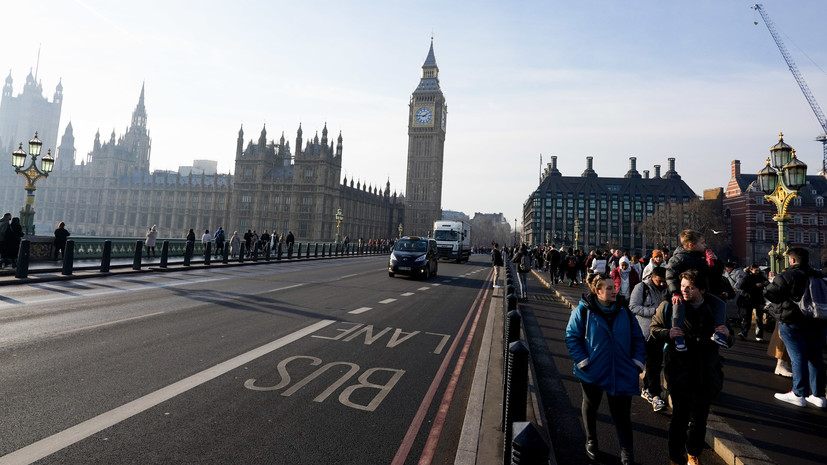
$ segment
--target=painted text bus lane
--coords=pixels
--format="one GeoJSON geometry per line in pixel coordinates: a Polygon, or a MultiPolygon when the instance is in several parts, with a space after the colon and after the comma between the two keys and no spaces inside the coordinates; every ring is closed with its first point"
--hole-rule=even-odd
{"type": "MultiPolygon", "coordinates": [[[[312,401],[321,403],[327,401],[338,391],[338,402],[347,407],[365,411],[374,411],[403,377],[406,371],[400,368],[386,367],[362,367],[350,361],[334,360],[325,361],[317,357],[308,355],[296,355],[282,359],[276,364],[276,375],[247,379],[243,386],[250,390],[270,394],[277,393],[288,398],[298,392],[316,394],[312,401]],[[343,373],[334,380],[334,373],[343,373]]],[[[368,324],[347,322],[339,322],[310,337],[346,344],[355,344],[390,349],[403,345],[416,345],[434,355],[441,355],[452,336],[447,334],[419,331],[405,331],[400,328],[386,327],[378,328],[368,324]]]]}

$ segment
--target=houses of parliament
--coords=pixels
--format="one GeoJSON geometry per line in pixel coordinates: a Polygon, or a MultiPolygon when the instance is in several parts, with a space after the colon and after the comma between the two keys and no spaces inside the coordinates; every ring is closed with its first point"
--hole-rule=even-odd
{"type": "MultiPolygon", "coordinates": [[[[404,235],[427,234],[441,214],[442,171],[447,109],[440,85],[432,41],[418,85],[411,96],[408,112],[408,151],[406,195],[392,191],[389,181],[383,186],[367,185],[342,176],[343,138],[341,132],[332,139],[325,124],[319,135],[306,139],[299,123],[293,147],[283,134],[275,141],[263,126],[257,138],[246,140],[243,126],[237,133],[234,174],[220,174],[213,170],[150,171],[151,142],[143,85],[127,131],[119,136],[113,131],[107,140],[96,134],[92,149],[84,159],[77,161],[72,124],[68,124],[55,152],[56,141],[63,87],[59,84],[52,103],[42,96],[42,88],[30,73],[23,93],[14,97],[11,73],[6,79],[0,104],[0,146],[10,154],[22,140],[24,147],[36,129],[40,131],[44,154],[49,147],[55,155],[54,171],[37,185],[34,222],[37,234],[49,234],[61,220],[74,235],[113,237],[142,237],[148,228],[156,224],[163,237],[182,237],[191,227],[197,232],[223,227],[225,231],[265,230],[281,234],[292,231],[298,241],[333,241],[337,234],[336,211],[342,210],[341,236],[360,239],[397,237],[401,225],[404,235]]],[[[0,171],[0,203],[15,217],[25,202],[24,186],[9,162],[0,171]]]]}

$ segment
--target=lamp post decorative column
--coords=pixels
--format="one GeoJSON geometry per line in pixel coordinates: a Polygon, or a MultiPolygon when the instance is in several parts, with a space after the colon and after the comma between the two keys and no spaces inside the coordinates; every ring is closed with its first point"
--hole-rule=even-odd
{"type": "Polygon", "coordinates": [[[398,231],[398,238],[400,238],[402,237],[403,227],[401,223],[400,222],[397,229],[398,231]]]}
{"type": "Polygon", "coordinates": [[[335,214],[335,218],[337,222],[337,230],[335,242],[338,244],[340,243],[340,232],[341,222],[343,221],[344,217],[342,213],[342,209],[340,207],[335,214]]]}
{"type": "Polygon", "coordinates": [[[514,223],[515,221],[514,232],[514,241],[515,247],[519,246],[518,242],[517,231],[517,220],[515,217],[514,223]]]}
{"type": "Polygon", "coordinates": [[[794,149],[783,141],[783,133],[781,133],[777,144],[770,149],[770,156],[767,160],[767,164],[757,175],[760,190],[765,194],[764,198],[772,202],[777,207],[777,213],[772,219],[778,223],[778,244],[769,251],[771,270],[777,273],[788,266],[786,252],[788,248],[786,224],[791,218],[788,212],[788,208],[792,199],[798,196],[798,192],[806,183],[806,177],[807,165],[796,158],[794,149]]]}
{"type": "Polygon", "coordinates": [[[54,160],[49,149],[46,156],[41,159],[41,168],[38,168],[36,161],[41,152],[42,142],[38,139],[36,131],[33,139],[29,141],[29,156],[31,156],[31,163],[27,168],[22,169],[26,162],[28,156],[20,144],[18,149],[12,153],[12,164],[15,168],[15,172],[25,177],[27,182],[25,188],[27,193],[25,205],[20,212],[21,225],[25,234],[30,235],[35,235],[34,219],[35,212],[33,208],[37,180],[43,177],[47,177],[52,170],[54,165],[54,160]]]}

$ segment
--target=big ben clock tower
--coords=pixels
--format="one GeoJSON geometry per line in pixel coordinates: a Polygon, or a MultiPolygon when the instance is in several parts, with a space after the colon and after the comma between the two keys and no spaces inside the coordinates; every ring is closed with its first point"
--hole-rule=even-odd
{"type": "Polygon", "coordinates": [[[411,235],[428,235],[433,228],[433,223],[441,218],[441,199],[443,179],[443,160],[447,110],[444,97],[439,85],[438,70],[434,55],[432,38],[429,52],[422,68],[422,74],[419,84],[412,94],[409,107],[407,176],[406,181],[406,192],[405,231],[411,235]]]}

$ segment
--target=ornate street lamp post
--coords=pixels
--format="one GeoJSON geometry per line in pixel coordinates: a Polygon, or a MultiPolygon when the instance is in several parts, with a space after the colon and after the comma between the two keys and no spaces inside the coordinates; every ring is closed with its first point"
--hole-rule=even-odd
{"type": "Polygon", "coordinates": [[[787,239],[786,224],[791,217],[788,212],[789,205],[793,198],[797,197],[799,191],[806,183],[806,175],[807,165],[796,158],[794,149],[783,141],[783,132],[779,137],[779,142],[770,149],[770,156],[767,160],[767,164],[757,175],[760,190],[765,194],[764,198],[775,204],[778,213],[772,219],[778,223],[778,240],[777,247],[772,247],[769,253],[771,270],[777,273],[788,266],[786,252],[788,248],[787,239]]]}
{"type": "Polygon", "coordinates": [[[20,142],[19,149],[12,153],[12,164],[15,168],[15,172],[25,177],[27,181],[25,189],[27,192],[25,205],[20,212],[21,225],[25,234],[30,235],[35,235],[35,229],[33,219],[35,212],[33,208],[37,180],[43,177],[47,177],[52,170],[54,165],[54,160],[49,149],[46,156],[41,159],[41,169],[37,167],[36,161],[41,152],[42,142],[38,139],[36,131],[34,138],[29,141],[29,154],[31,157],[31,163],[27,168],[21,169],[26,163],[27,155],[20,142]]]}
{"type": "Polygon", "coordinates": [[[403,227],[401,223],[399,223],[398,228],[398,238],[400,238],[402,237],[403,227]]]}
{"type": "Polygon", "coordinates": [[[343,221],[344,217],[342,213],[342,208],[338,208],[336,213],[335,218],[337,222],[336,245],[340,243],[340,232],[341,222],[343,221]]]}

